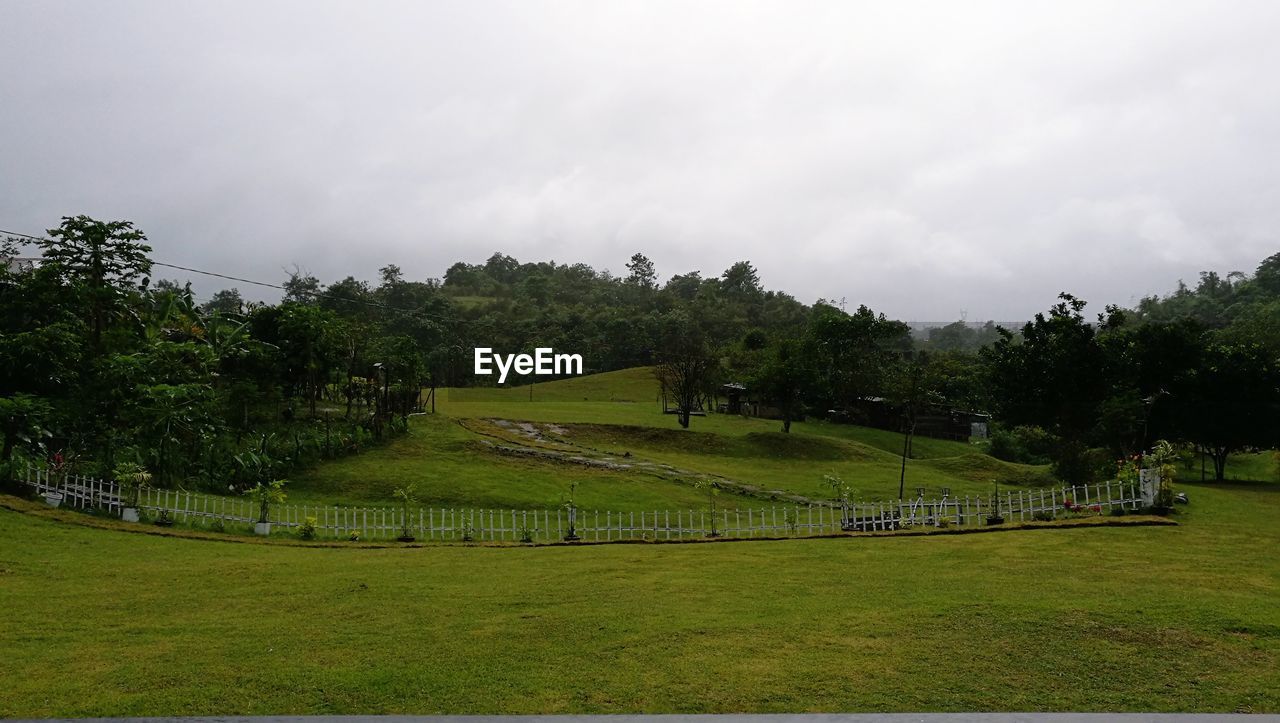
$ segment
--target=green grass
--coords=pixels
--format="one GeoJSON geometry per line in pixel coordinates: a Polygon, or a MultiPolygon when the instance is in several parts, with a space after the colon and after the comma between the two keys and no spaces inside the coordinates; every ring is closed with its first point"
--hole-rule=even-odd
{"type": "MultiPolygon", "coordinates": [[[[693,418],[690,429],[679,429],[675,416],[662,414],[652,368],[643,367],[544,383],[528,387],[441,390],[439,412],[458,418],[497,418],[561,424],[569,429],[568,441],[618,453],[631,452],[639,459],[673,465],[683,470],[727,477],[759,487],[815,497],[831,496],[822,476],[832,473],[843,478],[861,499],[897,498],[901,468],[902,435],[890,431],[815,421],[793,423],[791,434],[782,434],[780,421],[716,414],[693,418]]],[[[1006,463],[988,456],[967,443],[918,437],[913,441],[906,482],[907,493],[924,486],[934,494],[946,486],[955,494],[988,494],[993,482],[1021,485],[1052,484],[1047,468],[1006,463]]]]}
{"type": "Polygon", "coordinates": [[[623,545],[577,548],[505,548],[333,549],[199,541],[99,530],[0,509],[0,681],[0,717],[350,713],[483,713],[1032,710],[1280,711],[1280,525],[1280,484],[1185,485],[1192,498],[1177,527],[1065,529],[917,538],[864,538],[694,545],[623,545]]]}
{"type": "MultiPolygon", "coordinates": [[[[851,432],[840,437],[809,434],[796,430],[790,435],[775,431],[753,431],[738,436],[706,432],[611,425],[568,425],[563,425],[569,438],[591,446],[616,451],[633,451],[638,458],[650,459],[692,470],[724,476],[771,489],[778,489],[812,497],[829,498],[833,494],[823,479],[826,474],[840,476],[853,490],[856,498],[871,500],[897,498],[901,468],[901,457],[860,440],[851,432]]],[[[918,485],[935,491],[948,486],[954,494],[988,494],[993,480],[1006,484],[1051,483],[1052,479],[1039,468],[1007,463],[975,452],[964,445],[943,442],[959,449],[960,455],[907,461],[907,494],[912,494],[918,485]]],[[[864,428],[850,428],[852,432],[879,432],[864,428]]]]}
{"type": "Polygon", "coordinates": [[[658,401],[658,388],[652,367],[637,367],[615,371],[574,377],[548,382],[517,386],[462,388],[448,388],[440,391],[441,404],[460,404],[483,403],[526,406],[545,403],[586,402],[641,403],[651,410],[658,401]]]}
{"type": "Polygon", "coordinates": [[[295,475],[287,488],[288,502],[328,505],[373,505],[391,503],[393,489],[413,485],[420,506],[514,509],[551,509],[560,505],[574,482],[578,485],[575,499],[582,508],[627,511],[697,506],[704,497],[692,487],[646,475],[595,469],[563,462],[530,460],[499,455],[482,439],[446,416],[414,416],[410,435],[360,454],[333,461],[295,475]]]}

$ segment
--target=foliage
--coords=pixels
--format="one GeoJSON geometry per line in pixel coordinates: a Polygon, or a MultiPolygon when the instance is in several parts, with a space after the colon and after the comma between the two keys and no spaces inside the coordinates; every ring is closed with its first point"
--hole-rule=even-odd
{"type": "Polygon", "coordinates": [[[995,425],[990,429],[990,438],[989,453],[998,459],[1025,464],[1049,464],[1056,440],[1053,436],[1040,427],[1029,425],[1021,425],[1011,428],[995,425]]]}
{"type": "Polygon", "coordinates": [[[247,494],[258,508],[258,522],[263,523],[270,522],[269,512],[271,505],[282,504],[286,497],[283,489],[286,484],[285,480],[275,480],[268,483],[259,482],[256,486],[250,489],[247,494]]]}
{"type": "Polygon", "coordinates": [[[710,523],[709,530],[707,534],[708,537],[717,537],[721,535],[718,530],[717,515],[717,506],[716,502],[721,490],[721,486],[719,482],[708,479],[702,479],[694,484],[696,489],[705,490],[707,497],[707,508],[709,513],[710,523]]]}
{"type": "Polygon", "coordinates": [[[393,497],[399,502],[401,509],[401,536],[407,538],[412,536],[412,530],[410,506],[417,501],[415,493],[415,488],[412,484],[407,486],[396,488],[393,492],[393,497]]]}
{"type": "Polygon", "coordinates": [[[120,487],[122,495],[122,504],[127,507],[137,507],[141,490],[147,487],[152,480],[152,476],[145,468],[138,464],[125,462],[117,465],[113,473],[113,478],[120,487]]]}

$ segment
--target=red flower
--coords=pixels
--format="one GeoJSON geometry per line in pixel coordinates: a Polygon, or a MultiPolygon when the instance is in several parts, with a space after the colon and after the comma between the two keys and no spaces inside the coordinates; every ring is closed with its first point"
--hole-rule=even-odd
{"type": "Polygon", "coordinates": [[[1095,512],[1101,512],[1101,506],[1096,504],[1092,505],[1090,509],[1095,512]]]}

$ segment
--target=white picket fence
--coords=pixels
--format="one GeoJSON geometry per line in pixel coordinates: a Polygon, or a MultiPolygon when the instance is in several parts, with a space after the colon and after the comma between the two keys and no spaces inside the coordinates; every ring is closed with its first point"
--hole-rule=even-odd
{"type": "MultiPolygon", "coordinates": [[[[417,540],[454,541],[561,541],[569,535],[570,522],[577,537],[589,541],[694,539],[715,536],[742,538],[830,535],[846,531],[877,531],[926,526],[981,527],[996,510],[1008,522],[1031,521],[1038,514],[1060,515],[1068,511],[1067,503],[1087,514],[1106,514],[1116,508],[1135,511],[1145,504],[1138,485],[1112,481],[1084,486],[1005,490],[995,507],[991,496],[969,496],[868,503],[795,505],[707,510],[666,510],[626,512],[567,509],[521,510],[430,508],[362,507],[281,504],[270,507],[272,526],[294,530],[311,518],[319,539],[349,539],[355,532],[361,540],[391,540],[407,532],[417,540]]],[[[249,526],[258,520],[258,509],[250,499],[145,487],[140,493],[138,507],[154,519],[164,511],[173,522],[204,527],[215,521],[249,526]]],[[[115,483],[74,475],[55,475],[46,470],[29,468],[26,480],[41,496],[60,496],[60,505],[120,513],[123,506],[119,488],[115,483]]]]}

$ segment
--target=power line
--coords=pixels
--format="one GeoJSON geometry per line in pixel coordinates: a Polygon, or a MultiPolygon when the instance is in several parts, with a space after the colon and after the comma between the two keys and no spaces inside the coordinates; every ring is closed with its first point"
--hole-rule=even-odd
{"type": "MultiPolygon", "coordinates": [[[[249,284],[290,292],[299,293],[316,298],[323,298],[371,306],[387,310],[408,314],[417,314],[428,318],[440,320],[439,316],[427,314],[419,309],[406,309],[371,300],[350,298],[316,291],[296,290],[291,290],[282,285],[248,279],[179,265],[156,261],[151,261],[151,265],[169,268],[249,284]]],[[[51,241],[46,237],[40,237],[27,234],[0,229],[0,234],[27,239],[34,241],[51,241]]]]}

